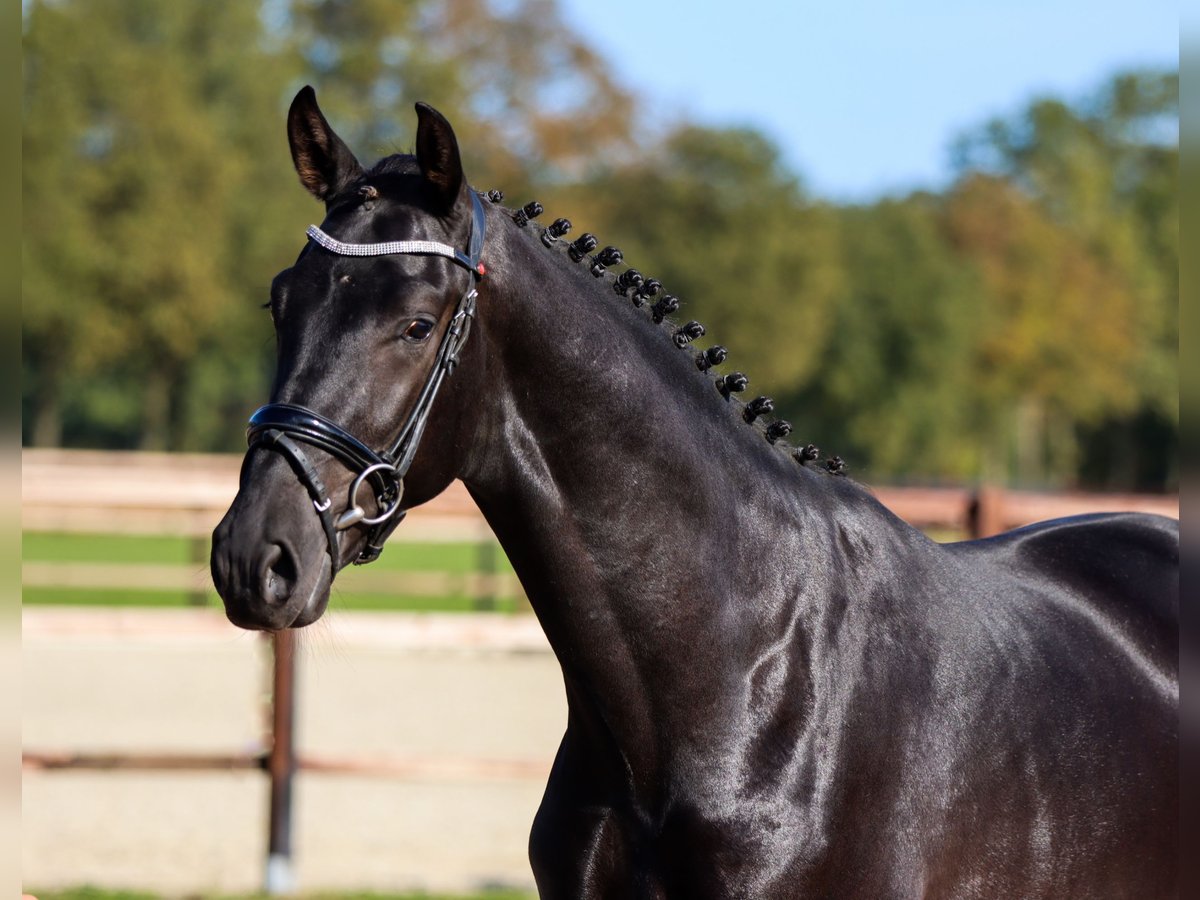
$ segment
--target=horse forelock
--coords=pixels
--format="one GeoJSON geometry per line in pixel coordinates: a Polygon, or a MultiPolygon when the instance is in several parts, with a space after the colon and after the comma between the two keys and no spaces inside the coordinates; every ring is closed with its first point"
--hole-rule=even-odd
{"type": "Polygon", "coordinates": [[[373,177],[392,175],[420,175],[420,169],[416,157],[410,154],[398,154],[390,155],[379,160],[365,175],[368,180],[373,177]]]}

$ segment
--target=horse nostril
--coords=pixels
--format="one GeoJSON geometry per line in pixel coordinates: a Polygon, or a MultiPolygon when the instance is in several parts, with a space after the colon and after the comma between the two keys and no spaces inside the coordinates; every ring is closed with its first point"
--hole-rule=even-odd
{"type": "Polygon", "coordinates": [[[286,546],[278,544],[272,544],[266,555],[262,572],[262,595],[266,600],[283,604],[290,598],[299,574],[295,558],[286,546]]]}

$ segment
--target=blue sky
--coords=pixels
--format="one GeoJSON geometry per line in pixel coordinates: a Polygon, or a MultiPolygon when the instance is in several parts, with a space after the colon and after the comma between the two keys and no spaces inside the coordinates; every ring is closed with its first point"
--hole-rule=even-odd
{"type": "Polygon", "coordinates": [[[1075,100],[1088,94],[1113,72],[1131,66],[1178,66],[1179,6],[1159,0],[1016,0],[940,2],[740,2],[733,0],[653,3],[641,0],[563,0],[566,18],[609,61],[620,82],[649,101],[645,112],[657,119],[685,116],[710,124],[753,125],[772,137],[811,192],[841,200],[867,200],[880,194],[943,185],[949,174],[949,143],[958,133],[992,116],[1017,111],[1028,99],[1049,93],[1075,100]]]}

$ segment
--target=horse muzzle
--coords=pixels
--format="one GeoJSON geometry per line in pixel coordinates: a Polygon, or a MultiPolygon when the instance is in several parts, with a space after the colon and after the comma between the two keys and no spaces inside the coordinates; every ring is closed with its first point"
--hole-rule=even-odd
{"type": "Polygon", "coordinates": [[[246,629],[273,631],[310,624],[321,616],[328,603],[334,563],[326,551],[323,533],[294,491],[275,491],[260,497],[261,487],[245,486],[214,531],[210,564],[213,582],[224,603],[227,616],[233,624],[246,629]]]}

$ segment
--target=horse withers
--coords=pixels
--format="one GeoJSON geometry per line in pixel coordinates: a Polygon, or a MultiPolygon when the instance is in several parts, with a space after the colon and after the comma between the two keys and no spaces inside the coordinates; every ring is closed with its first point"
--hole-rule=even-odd
{"type": "Polygon", "coordinates": [[[541,896],[682,898],[1169,897],[1177,884],[1178,525],[1172,520],[1132,514],[1093,515],[1044,523],[987,540],[939,545],[897,518],[810,446],[790,446],[766,396],[743,401],[747,377],[726,369],[723,347],[698,348],[702,325],[671,320],[679,304],[656,280],[622,267],[622,254],[586,234],[568,241],[566,219],[541,227],[536,203],[511,212],[468,187],[451,125],[420,103],[415,155],[391,155],[366,170],[333,131],[306,87],[288,112],[289,143],[301,183],[326,206],[324,220],[270,290],[279,357],[270,403],[253,415],[239,493],[214,535],[212,573],[231,621],[269,631],[310,624],[323,614],[338,569],[374,558],[405,513],[461,478],[506,550],[563,670],[569,719],[530,838],[530,859],[541,896]]]}

